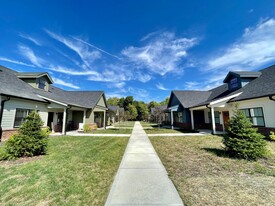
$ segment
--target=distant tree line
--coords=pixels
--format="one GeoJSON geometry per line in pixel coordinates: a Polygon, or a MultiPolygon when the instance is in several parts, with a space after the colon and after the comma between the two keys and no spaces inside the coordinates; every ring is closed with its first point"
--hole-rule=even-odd
{"type": "Polygon", "coordinates": [[[148,121],[150,117],[151,108],[155,108],[156,106],[167,105],[169,100],[169,97],[168,97],[164,100],[160,102],[152,101],[148,103],[143,102],[145,101],[140,101],[134,100],[133,96],[129,96],[120,98],[116,97],[113,97],[108,99],[107,102],[108,105],[119,106],[120,108],[124,108],[124,114],[125,118],[123,119],[129,120],[148,121]]]}

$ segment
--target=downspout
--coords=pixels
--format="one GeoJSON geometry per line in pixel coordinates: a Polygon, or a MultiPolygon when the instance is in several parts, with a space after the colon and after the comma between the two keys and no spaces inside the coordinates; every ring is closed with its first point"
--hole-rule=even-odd
{"type": "Polygon", "coordinates": [[[2,120],[4,108],[5,102],[9,101],[10,99],[9,95],[7,98],[7,99],[1,101],[1,105],[0,116],[0,143],[2,139],[2,125],[1,127],[2,123],[2,120]]]}

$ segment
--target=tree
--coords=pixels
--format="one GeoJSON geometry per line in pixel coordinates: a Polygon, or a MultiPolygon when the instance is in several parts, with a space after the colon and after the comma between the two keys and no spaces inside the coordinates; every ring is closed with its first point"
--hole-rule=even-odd
{"type": "Polygon", "coordinates": [[[150,103],[149,101],[148,108],[150,112],[151,110],[151,108],[155,108],[156,106],[160,106],[160,104],[159,103],[155,101],[151,101],[150,103]]]}
{"type": "Polygon", "coordinates": [[[129,105],[128,107],[128,111],[126,112],[129,112],[129,119],[131,120],[135,120],[137,118],[138,114],[138,112],[135,106],[133,105],[129,105]]]}
{"type": "Polygon", "coordinates": [[[170,97],[167,97],[166,99],[161,102],[160,101],[160,105],[168,105],[170,97]]]}
{"type": "Polygon", "coordinates": [[[25,120],[20,127],[18,131],[18,134],[13,135],[6,143],[5,146],[5,150],[7,154],[8,158],[16,158],[26,156],[34,156],[46,154],[48,140],[49,130],[42,131],[41,127],[43,126],[43,123],[39,115],[35,110],[28,115],[25,120]]]}
{"type": "Polygon", "coordinates": [[[125,99],[123,97],[119,99],[118,104],[118,105],[120,108],[124,108],[124,101],[125,99]]]}
{"type": "Polygon", "coordinates": [[[119,103],[120,99],[116,97],[111,97],[113,98],[110,98],[107,100],[107,104],[110,105],[117,106],[119,103]]]}
{"type": "Polygon", "coordinates": [[[227,134],[224,138],[223,142],[226,146],[226,150],[232,155],[236,157],[255,160],[265,156],[267,152],[266,145],[264,138],[264,136],[258,133],[256,128],[253,128],[253,124],[250,121],[241,110],[236,109],[233,117],[229,121],[227,134]]]}
{"type": "Polygon", "coordinates": [[[137,120],[141,121],[144,120],[148,120],[149,114],[149,113],[148,109],[147,104],[146,104],[142,101],[138,102],[137,101],[137,105],[136,108],[138,113],[137,120]]]}
{"type": "Polygon", "coordinates": [[[164,111],[162,110],[158,107],[156,107],[153,112],[152,117],[153,115],[152,119],[154,119],[154,120],[158,125],[160,129],[160,126],[163,120],[163,117],[164,111]]]}
{"type": "Polygon", "coordinates": [[[124,101],[124,105],[123,106],[125,110],[129,110],[129,105],[133,105],[134,100],[133,97],[134,96],[127,96],[124,101]]]}

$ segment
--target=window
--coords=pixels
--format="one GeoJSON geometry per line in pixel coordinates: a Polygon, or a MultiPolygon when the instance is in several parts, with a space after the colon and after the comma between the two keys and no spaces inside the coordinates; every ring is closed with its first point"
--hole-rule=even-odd
{"type": "Polygon", "coordinates": [[[182,123],[183,121],[183,112],[173,112],[174,123],[175,122],[177,122],[182,123]]]}
{"type": "Polygon", "coordinates": [[[43,89],[44,91],[46,84],[45,80],[44,80],[40,78],[38,84],[38,88],[43,89]]]}
{"type": "Polygon", "coordinates": [[[238,79],[236,78],[234,78],[230,80],[230,85],[231,89],[234,89],[238,87],[238,79]]]}
{"type": "Polygon", "coordinates": [[[28,109],[16,109],[16,111],[14,125],[15,128],[19,127],[24,121],[24,120],[32,110],[28,109]]]}
{"type": "MultiPolygon", "coordinates": [[[[214,113],[215,123],[221,124],[220,123],[220,112],[216,111],[214,113]]],[[[211,113],[209,111],[208,113],[209,123],[212,123],[211,113]]]]}
{"type": "Polygon", "coordinates": [[[263,109],[260,107],[256,108],[251,108],[245,109],[241,109],[244,113],[250,120],[253,124],[255,126],[265,126],[264,116],[263,113],[263,109]]]}

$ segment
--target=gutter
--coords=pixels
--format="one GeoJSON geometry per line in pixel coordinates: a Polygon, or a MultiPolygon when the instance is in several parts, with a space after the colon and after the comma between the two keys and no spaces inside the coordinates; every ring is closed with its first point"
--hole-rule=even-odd
{"type": "Polygon", "coordinates": [[[8,97],[7,95],[7,99],[1,101],[1,105],[0,116],[0,141],[1,143],[2,135],[2,125],[1,127],[2,123],[2,120],[4,108],[5,102],[9,101],[10,99],[9,95],[8,97]]]}
{"type": "Polygon", "coordinates": [[[275,100],[272,96],[274,95],[270,95],[269,98],[271,101],[275,101],[275,100]]]}

